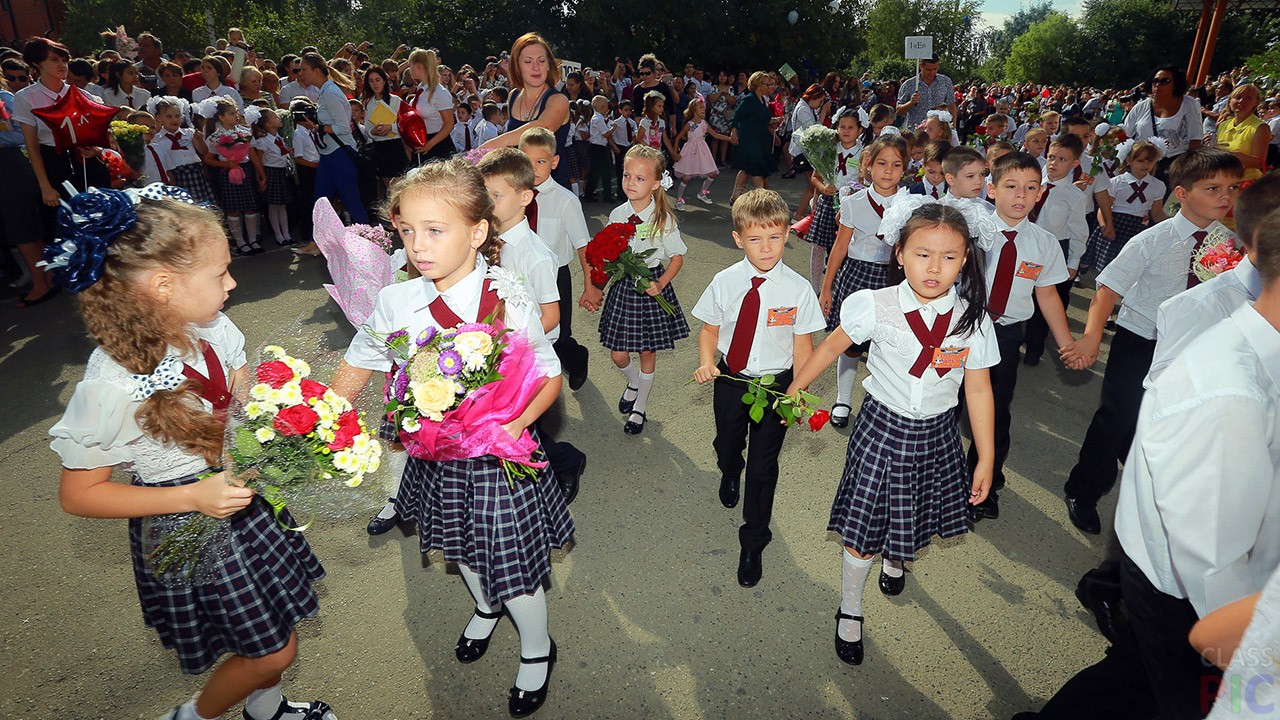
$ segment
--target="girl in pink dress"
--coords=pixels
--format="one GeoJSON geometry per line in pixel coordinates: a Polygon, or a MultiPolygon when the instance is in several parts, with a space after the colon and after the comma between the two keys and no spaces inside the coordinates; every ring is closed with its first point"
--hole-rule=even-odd
{"type": "Polygon", "coordinates": [[[708,205],[712,204],[709,191],[710,186],[718,174],[718,166],[706,140],[708,134],[716,139],[731,142],[731,138],[712,129],[706,119],[705,100],[699,95],[689,105],[684,114],[686,121],[674,144],[679,147],[682,139],[686,141],[675,159],[674,170],[678,179],[676,209],[683,212],[685,205],[684,192],[689,181],[697,177],[704,178],[703,185],[698,195],[698,199],[708,205]]]}

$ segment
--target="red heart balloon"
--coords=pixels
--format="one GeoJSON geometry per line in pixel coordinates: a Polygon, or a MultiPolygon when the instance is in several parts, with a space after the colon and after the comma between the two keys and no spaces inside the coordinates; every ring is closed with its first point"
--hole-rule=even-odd
{"type": "Polygon", "coordinates": [[[53,130],[56,151],[60,153],[74,147],[106,147],[110,146],[109,133],[110,123],[119,111],[117,108],[95,102],[78,88],[70,87],[65,95],[53,104],[42,108],[33,108],[32,112],[53,130]]]}
{"type": "Polygon", "coordinates": [[[423,119],[410,102],[401,102],[398,113],[397,122],[398,131],[402,138],[415,150],[426,145],[427,141],[427,133],[423,119]]]}

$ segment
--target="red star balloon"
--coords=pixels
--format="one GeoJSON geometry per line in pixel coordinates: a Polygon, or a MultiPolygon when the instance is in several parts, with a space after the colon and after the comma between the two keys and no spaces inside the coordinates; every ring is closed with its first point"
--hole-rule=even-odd
{"type": "Polygon", "coordinates": [[[83,91],[71,86],[67,93],[54,104],[41,108],[35,108],[31,111],[52,129],[55,140],[55,150],[60,153],[74,147],[109,147],[109,131],[110,123],[120,109],[92,101],[83,91]]]}
{"type": "Polygon", "coordinates": [[[398,130],[402,138],[415,150],[424,146],[427,142],[427,135],[424,120],[411,103],[407,102],[402,102],[399,109],[397,121],[398,130]]]}

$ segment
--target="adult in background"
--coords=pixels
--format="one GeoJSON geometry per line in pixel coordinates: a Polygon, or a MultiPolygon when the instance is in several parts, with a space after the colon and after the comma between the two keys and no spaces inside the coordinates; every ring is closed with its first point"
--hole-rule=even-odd
{"type": "MultiPolygon", "coordinates": [[[[1122,126],[1127,136],[1142,139],[1158,136],[1165,140],[1169,147],[1165,155],[1157,164],[1154,174],[1168,186],[1167,172],[1174,159],[1202,145],[1200,104],[1187,94],[1187,81],[1183,71],[1172,65],[1162,65],[1155,70],[1147,84],[1148,97],[1134,104],[1124,119],[1122,126]]],[[[1165,195],[1172,191],[1171,186],[1165,195]]]]}
{"type": "Polygon", "coordinates": [[[302,58],[303,68],[302,73],[308,84],[319,87],[319,100],[317,104],[317,148],[321,158],[316,173],[314,199],[340,197],[352,221],[358,224],[368,224],[368,219],[360,192],[358,167],[355,159],[356,145],[352,132],[352,115],[347,93],[353,89],[349,78],[330,67],[325,59],[317,53],[308,53],[302,58]]]}
{"type": "Polygon", "coordinates": [[[427,144],[415,149],[420,162],[432,159],[447,159],[456,152],[450,135],[456,122],[454,98],[441,71],[436,51],[418,48],[411,53],[408,60],[411,75],[418,84],[414,101],[415,108],[423,120],[427,136],[427,144]]]}
{"type": "Polygon", "coordinates": [[[773,153],[774,132],[783,120],[781,116],[775,118],[769,108],[769,99],[777,83],[767,72],[755,71],[747,80],[747,93],[740,99],[734,113],[732,137],[736,140],[737,145],[731,154],[731,166],[738,171],[730,200],[731,205],[743,191],[748,177],[755,188],[767,187],[767,180],[777,169],[773,153]]]}
{"type": "Polygon", "coordinates": [[[1260,178],[1266,168],[1268,147],[1272,139],[1271,129],[1256,115],[1261,99],[1261,94],[1258,86],[1248,83],[1236,87],[1229,98],[1226,112],[1217,123],[1214,138],[1214,145],[1233,153],[1245,167],[1244,181],[1260,178]]]}
{"type": "Polygon", "coordinates": [[[31,213],[31,208],[41,206],[40,188],[29,162],[23,153],[25,142],[23,131],[13,119],[15,98],[4,79],[0,78],[0,132],[0,176],[5,178],[5,188],[0,194],[0,247],[17,249],[22,258],[27,273],[31,279],[29,291],[18,299],[18,308],[24,308],[38,304],[56,295],[56,290],[50,284],[46,271],[36,265],[43,259],[45,233],[42,215],[31,213]]]}
{"type": "MultiPolygon", "coordinates": [[[[555,135],[558,155],[564,157],[568,132],[569,102],[567,97],[555,89],[560,80],[560,67],[548,42],[537,33],[529,32],[517,39],[512,47],[509,74],[512,90],[507,103],[508,117],[505,133],[481,145],[487,149],[517,146],[522,135],[528,127],[543,127],[555,135]]],[[[567,162],[561,162],[554,171],[554,179],[568,187],[567,162]]]]}
{"type": "Polygon", "coordinates": [[[660,81],[665,69],[652,53],[641,56],[638,66],[637,79],[632,91],[633,106],[638,110],[643,107],[644,99],[649,91],[656,91],[664,95],[664,107],[668,114],[666,118],[668,133],[674,138],[677,126],[677,107],[679,99],[672,87],[666,83],[660,81]]]}
{"type": "Polygon", "coordinates": [[[947,76],[939,73],[939,62],[937,58],[928,58],[920,61],[918,77],[909,78],[897,89],[897,115],[906,117],[906,127],[915,129],[926,117],[928,111],[944,104],[954,117],[958,117],[954,87],[951,79],[947,76]]]}
{"type": "Polygon", "coordinates": [[[139,58],[135,65],[139,75],[139,84],[149,92],[154,93],[161,85],[159,74],[160,67],[165,61],[163,54],[163,45],[161,41],[149,32],[144,32],[137,37],[137,50],[139,58]]]}

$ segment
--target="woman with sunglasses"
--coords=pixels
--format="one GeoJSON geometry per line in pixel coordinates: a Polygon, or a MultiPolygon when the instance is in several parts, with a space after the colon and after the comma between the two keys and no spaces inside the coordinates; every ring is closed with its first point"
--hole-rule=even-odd
{"type": "Polygon", "coordinates": [[[1135,104],[1126,117],[1122,126],[1127,136],[1142,139],[1158,136],[1165,140],[1169,147],[1168,151],[1158,164],[1154,174],[1171,189],[1171,184],[1167,182],[1167,171],[1173,160],[1190,150],[1198,149],[1202,142],[1202,128],[1199,102],[1187,95],[1187,81],[1183,71],[1172,65],[1164,65],[1157,68],[1147,86],[1149,97],[1135,104]]]}

